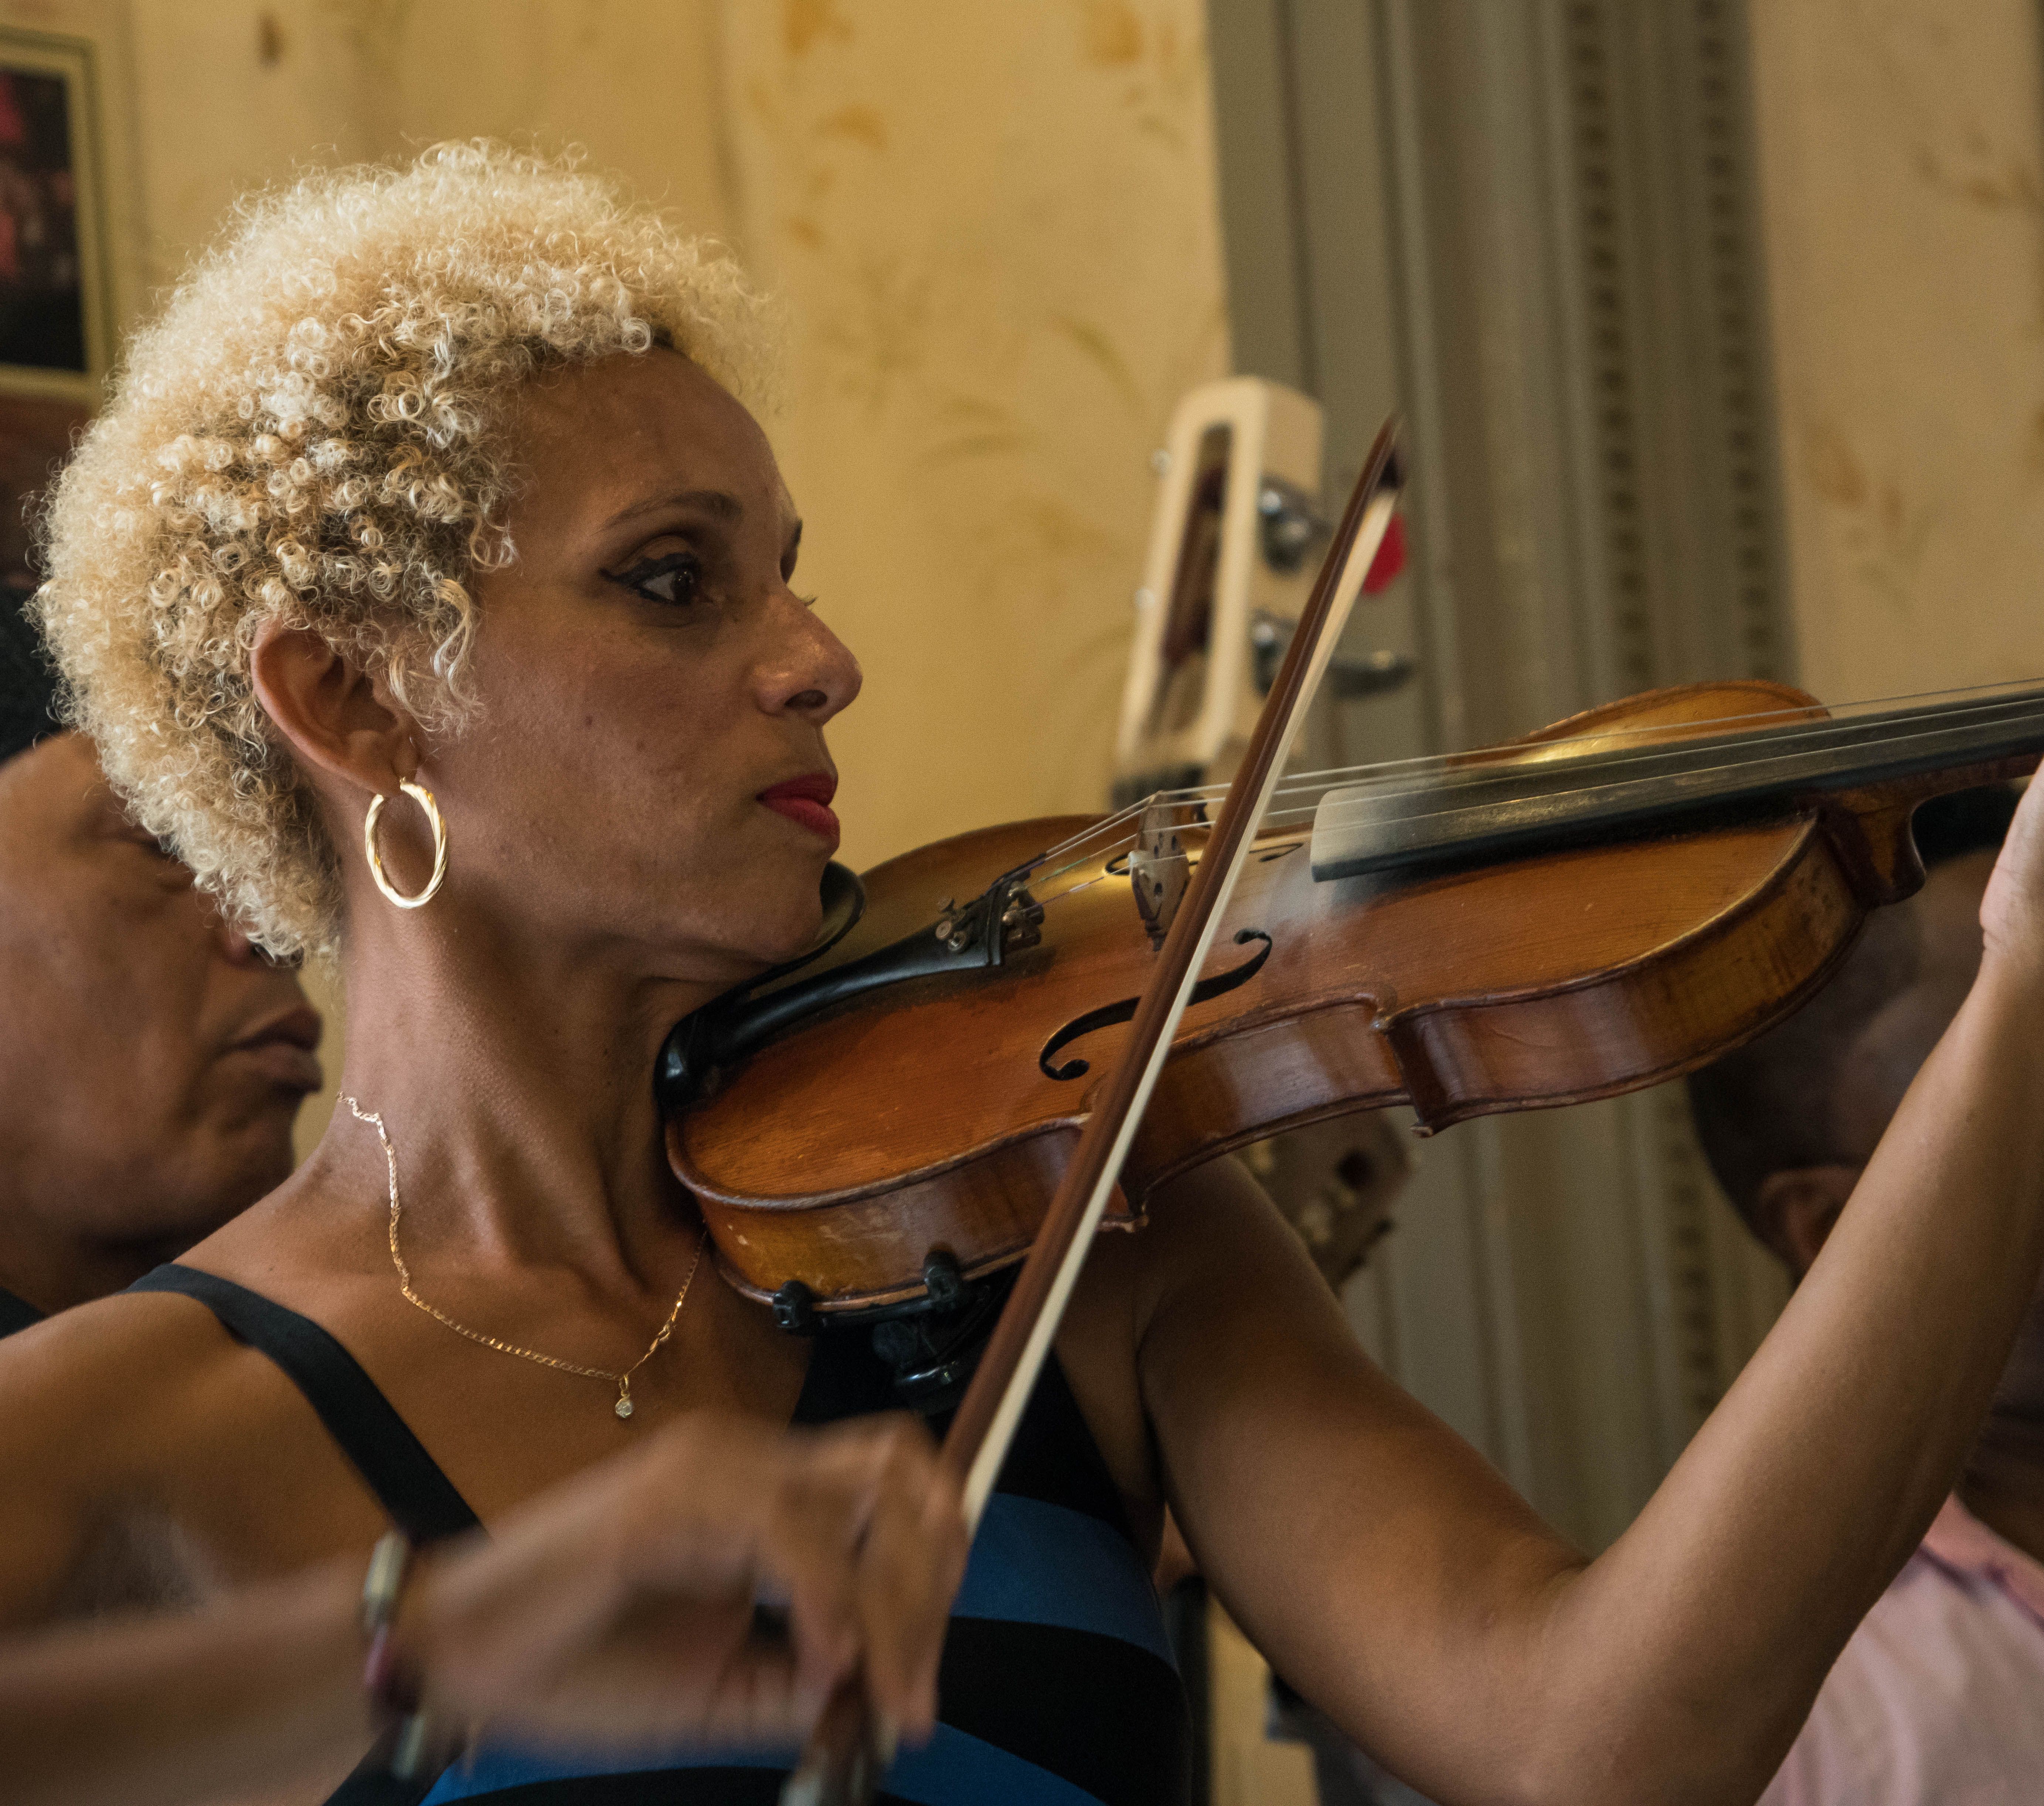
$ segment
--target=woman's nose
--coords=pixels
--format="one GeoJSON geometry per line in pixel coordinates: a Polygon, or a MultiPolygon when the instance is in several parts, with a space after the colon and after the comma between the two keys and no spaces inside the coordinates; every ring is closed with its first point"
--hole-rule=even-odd
{"type": "Polygon", "coordinates": [[[863,671],[851,650],[809,608],[790,593],[785,600],[793,617],[777,654],[761,669],[762,703],[770,711],[802,714],[819,727],[851,704],[863,685],[863,671]]]}

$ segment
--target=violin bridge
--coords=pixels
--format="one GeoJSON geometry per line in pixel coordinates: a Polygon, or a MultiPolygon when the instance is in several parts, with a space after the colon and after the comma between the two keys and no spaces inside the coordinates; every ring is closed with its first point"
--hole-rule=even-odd
{"type": "Polygon", "coordinates": [[[1156,798],[1147,807],[1138,825],[1135,845],[1128,856],[1128,867],[1135,904],[1149,934],[1154,951],[1160,949],[1189,884],[1189,864],[1182,842],[1169,822],[1170,806],[1156,798]]]}

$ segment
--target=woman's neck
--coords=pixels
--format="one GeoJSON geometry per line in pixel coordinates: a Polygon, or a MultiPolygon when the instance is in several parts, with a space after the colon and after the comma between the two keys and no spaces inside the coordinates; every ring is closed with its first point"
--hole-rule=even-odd
{"type": "MultiPolygon", "coordinates": [[[[474,1256],[573,1267],[598,1286],[636,1286],[667,1273],[674,1231],[689,1221],[684,1196],[667,1168],[651,1081],[655,1054],[672,1023],[728,987],[731,978],[662,979],[632,968],[627,957],[600,949],[564,956],[555,949],[516,945],[466,926],[369,916],[350,939],[344,961],[348,1010],[347,1049],[340,1094],[381,1117],[396,1153],[401,1186],[415,1197],[434,1196],[440,1224],[457,1208],[474,1256]]],[[[344,1100],[315,1160],[344,1164],[351,1187],[384,1166],[373,1130],[355,1122],[344,1100]]]]}

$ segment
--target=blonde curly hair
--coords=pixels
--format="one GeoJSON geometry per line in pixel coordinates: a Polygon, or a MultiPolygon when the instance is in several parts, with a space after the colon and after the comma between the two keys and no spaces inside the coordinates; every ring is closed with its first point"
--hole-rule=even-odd
{"type": "Polygon", "coordinates": [[[317,631],[359,667],[378,675],[429,731],[455,731],[473,705],[462,681],[476,617],[470,575],[516,555],[501,523],[520,474],[505,428],[506,397],[538,371],[670,344],[742,399],[756,401],[762,376],[762,305],[732,260],[577,167],[483,143],[437,145],[408,166],[321,172],[244,205],[232,229],[179,282],[159,316],[133,339],[109,400],[54,489],[42,523],[47,576],[36,608],[64,677],[67,719],[96,741],[109,778],[144,828],[165,839],[263,945],[280,956],[332,949],[340,929],[339,866],[309,787],[252,692],[250,649],[265,622],[317,631]]]}

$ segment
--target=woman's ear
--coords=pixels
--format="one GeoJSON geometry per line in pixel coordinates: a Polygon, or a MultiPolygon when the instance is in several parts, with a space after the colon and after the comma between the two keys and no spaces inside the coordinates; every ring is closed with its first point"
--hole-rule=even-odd
{"type": "Polygon", "coordinates": [[[252,681],[258,700],[301,761],[364,792],[389,795],[400,780],[417,775],[416,723],[388,704],[370,677],[348,663],[322,636],[306,630],[283,628],[272,620],[259,629],[251,658],[252,681]]]}

